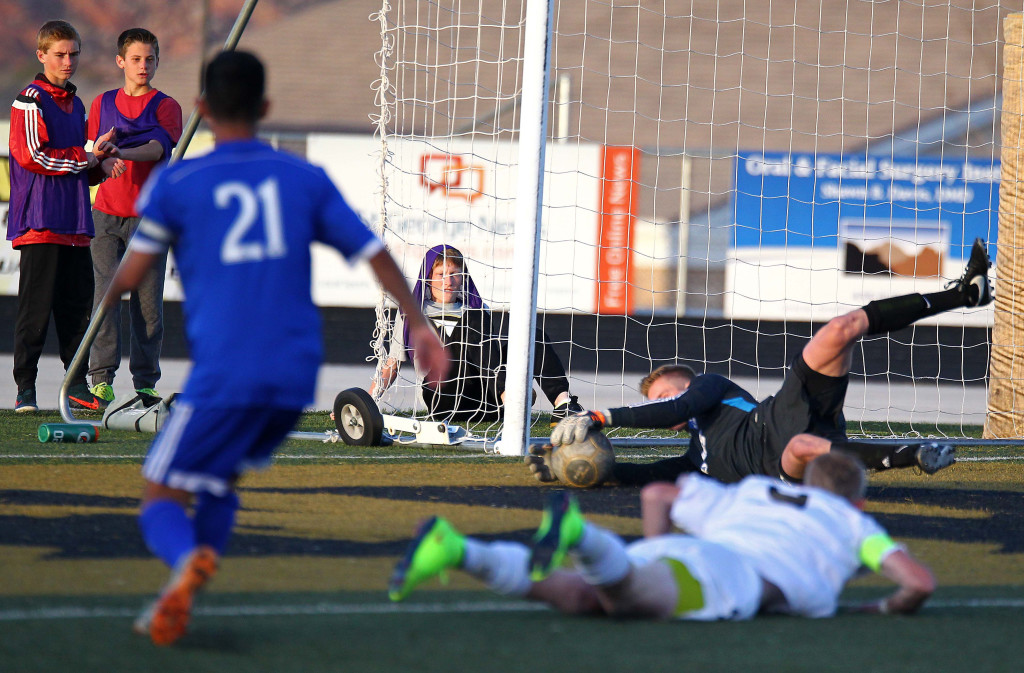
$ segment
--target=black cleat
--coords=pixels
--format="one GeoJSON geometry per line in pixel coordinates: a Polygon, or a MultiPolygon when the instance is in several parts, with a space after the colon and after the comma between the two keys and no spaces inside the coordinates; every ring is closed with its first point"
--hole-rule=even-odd
{"type": "Polygon", "coordinates": [[[553,409],[551,413],[551,427],[557,426],[558,422],[569,416],[580,414],[586,411],[578,402],[578,397],[570,395],[567,401],[560,404],[553,409]]]}
{"type": "Polygon", "coordinates": [[[951,282],[948,286],[953,286],[965,296],[966,307],[979,307],[991,303],[993,297],[990,283],[988,279],[988,273],[991,263],[987,253],[985,241],[978,237],[973,244],[971,254],[963,274],[958,280],[951,282]]]}

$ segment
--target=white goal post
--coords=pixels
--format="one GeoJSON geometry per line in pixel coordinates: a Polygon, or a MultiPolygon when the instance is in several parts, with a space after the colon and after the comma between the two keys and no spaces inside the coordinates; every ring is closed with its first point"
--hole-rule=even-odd
{"type": "MultiPolygon", "coordinates": [[[[378,58],[379,232],[413,281],[427,249],[442,242],[460,248],[480,294],[509,331],[505,419],[483,429],[521,452],[550,403],[532,378],[535,334],[543,334],[566,369],[570,389],[587,409],[639,402],[638,381],[651,368],[674,361],[733,377],[759,398],[773,393],[792,358],[821,322],[877,298],[937,290],[959,276],[975,236],[985,238],[998,264],[1018,253],[998,235],[1002,23],[1015,7],[1006,0],[878,3],[861,0],[694,0],[676,3],[648,0],[384,0],[375,19],[383,37],[378,58]]],[[[857,347],[846,411],[852,434],[969,437],[986,420],[992,326],[997,306],[951,312],[889,335],[866,339],[857,347]]],[[[410,366],[387,392],[378,392],[382,409],[425,413],[410,366]]],[[[380,306],[377,363],[387,361],[393,310],[380,306]]],[[[618,429],[612,439],[643,437],[618,429]]],[[[1011,373],[999,385],[1020,386],[1011,373]]]]}

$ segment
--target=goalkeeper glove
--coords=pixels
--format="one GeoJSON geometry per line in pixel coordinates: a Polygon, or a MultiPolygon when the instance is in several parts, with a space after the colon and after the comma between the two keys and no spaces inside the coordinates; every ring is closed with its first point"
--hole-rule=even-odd
{"type": "Polygon", "coordinates": [[[530,446],[529,451],[524,460],[534,477],[541,482],[549,482],[558,481],[553,472],[550,462],[552,449],[552,445],[548,444],[541,446],[530,446]]]}
{"type": "Polygon", "coordinates": [[[560,421],[551,434],[551,444],[555,446],[566,445],[584,441],[587,435],[591,429],[598,430],[605,426],[606,420],[604,413],[596,411],[589,411],[582,414],[568,417],[560,421]]]}

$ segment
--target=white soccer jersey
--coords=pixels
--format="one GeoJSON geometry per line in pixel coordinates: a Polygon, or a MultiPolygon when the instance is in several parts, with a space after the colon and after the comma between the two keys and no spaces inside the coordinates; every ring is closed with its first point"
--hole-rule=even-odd
{"type": "Polygon", "coordinates": [[[809,617],[825,617],[834,614],[841,589],[862,565],[862,554],[869,550],[873,557],[869,562],[876,566],[890,553],[898,548],[889,538],[882,527],[843,498],[820,489],[786,484],[764,476],[751,476],[736,484],[726,485],[698,475],[687,475],[679,479],[681,491],[670,512],[675,525],[699,538],[716,542],[748,558],[759,575],[779,587],[787,599],[788,612],[809,617]]]}

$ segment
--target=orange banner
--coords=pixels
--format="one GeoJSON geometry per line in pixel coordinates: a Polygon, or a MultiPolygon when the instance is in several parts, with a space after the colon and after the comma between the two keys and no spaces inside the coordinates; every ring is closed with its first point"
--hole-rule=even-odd
{"type": "Polygon", "coordinates": [[[633,225],[635,221],[639,192],[640,150],[632,147],[604,147],[602,158],[602,181],[599,224],[597,272],[597,289],[596,314],[627,315],[633,313],[632,263],[633,225]]]}

